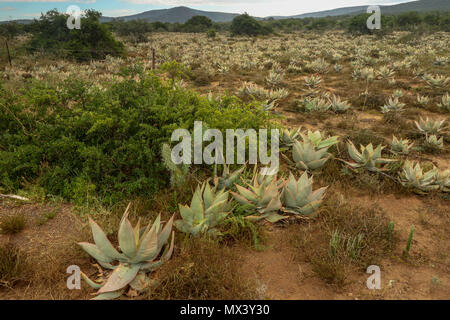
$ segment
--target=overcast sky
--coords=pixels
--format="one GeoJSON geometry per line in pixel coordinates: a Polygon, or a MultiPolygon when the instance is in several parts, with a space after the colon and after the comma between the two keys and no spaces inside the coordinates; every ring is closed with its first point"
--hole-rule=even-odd
{"type": "Polygon", "coordinates": [[[129,15],[155,9],[169,8],[182,5],[201,10],[219,11],[237,13],[247,12],[252,15],[261,17],[275,15],[283,15],[285,16],[337,8],[341,7],[376,4],[390,4],[408,2],[412,0],[301,0],[227,0],[189,0],[185,1],[181,0],[73,0],[69,1],[63,0],[20,0],[16,1],[4,0],[0,0],[0,20],[25,19],[39,17],[41,13],[56,8],[61,12],[65,12],[68,6],[73,5],[77,5],[82,9],[92,8],[102,12],[106,16],[120,16],[129,15]]]}

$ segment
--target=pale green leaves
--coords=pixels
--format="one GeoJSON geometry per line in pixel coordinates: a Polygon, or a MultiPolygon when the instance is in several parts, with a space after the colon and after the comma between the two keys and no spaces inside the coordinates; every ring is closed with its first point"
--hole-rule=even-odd
{"type": "Polygon", "coordinates": [[[394,159],[388,159],[382,158],[382,150],[385,148],[380,145],[374,150],[372,143],[366,146],[360,145],[361,152],[359,152],[351,141],[347,141],[347,146],[348,152],[350,156],[356,163],[344,162],[353,168],[364,168],[370,171],[378,171],[383,170],[380,165],[390,163],[398,161],[394,159]]]}
{"type": "Polygon", "coordinates": [[[297,181],[291,172],[289,179],[283,191],[282,196],[283,203],[285,206],[285,212],[292,213],[298,215],[311,215],[321,204],[327,187],[321,188],[315,191],[312,190],[313,178],[309,178],[307,173],[305,172],[297,181]]]}
{"type": "MultiPolygon", "coordinates": [[[[162,229],[159,215],[153,225],[149,225],[144,229],[140,229],[140,220],[134,228],[133,228],[128,218],[130,206],[129,204],[121,220],[118,235],[118,240],[120,248],[122,252],[117,251],[108,239],[102,229],[91,218],[89,221],[92,231],[95,244],[83,243],[78,243],[87,253],[97,260],[100,265],[113,271],[107,279],[101,284],[91,281],[86,275],[82,274],[83,279],[92,287],[98,290],[96,299],[113,299],[121,296],[127,286],[131,283],[136,283],[135,279],[139,272],[141,278],[147,272],[154,270],[171,257],[173,251],[174,241],[174,235],[172,231],[173,216],[162,229]],[[156,260],[160,254],[165,245],[165,249],[159,261],[156,260]],[[167,243],[172,232],[172,241],[169,247],[167,243]],[[113,265],[113,261],[118,261],[119,265],[113,265]]],[[[140,279],[140,283],[147,281],[140,279]]]]}
{"type": "MultiPolygon", "coordinates": [[[[197,187],[192,199],[190,207],[181,205],[179,205],[180,212],[182,219],[175,221],[175,225],[180,232],[188,233],[194,236],[207,232],[211,234],[218,234],[216,227],[226,218],[231,210],[229,199],[229,192],[225,192],[224,190],[216,191],[216,188],[211,188],[207,180],[202,186],[197,187]]],[[[238,179],[232,176],[227,179],[238,179]]],[[[239,170],[237,174],[236,175],[240,174],[239,170]]]]}

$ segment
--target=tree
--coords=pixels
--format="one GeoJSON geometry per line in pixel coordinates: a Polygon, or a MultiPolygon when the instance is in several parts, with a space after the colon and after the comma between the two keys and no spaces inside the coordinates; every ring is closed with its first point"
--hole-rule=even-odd
{"type": "Polygon", "coordinates": [[[408,28],[417,26],[422,23],[422,19],[420,16],[417,12],[405,12],[407,13],[400,14],[397,18],[397,25],[403,28],[408,28]]]}
{"type": "Polygon", "coordinates": [[[373,32],[367,26],[367,21],[371,14],[361,14],[359,15],[353,16],[350,20],[347,29],[347,31],[353,34],[370,34],[373,32]]]}
{"type": "Polygon", "coordinates": [[[0,37],[7,38],[5,39],[11,40],[15,38],[17,36],[23,33],[24,33],[24,26],[15,22],[11,22],[9,23],[1,24],[0,27],[0,37]]]}
{"type": "Polygon", "coordinates": [[[41,16],[39,20],[35,20],[29,30],[34,34],[27,46],[28,50],[32,52],[43,50],[57,55],[75,59],[78,61],[88,61],[94,59],[103,59],[108,55],[118,56],[124,52],[124,46],[121,42],[116,41],[106,25],[101,24],[99,20],[101,13],[93,10],[87,10],[81,20],[81,30],[75,29],[70,30],[67,26],[68,15],[60,13],[56,10],[52,10],[41,16]]]}
{"type": "Polygon", "coordinates": [[[205,16],[194,16],[188,20],[183,26],[184,31],[187,32],[204,32],[211,28],[213,24],[212,20],[205,16]]]}
{"type": "Polygon", "coordinates": [[[251,36],[264,35],[271,33],[273,31],[268,27],[263,25],[255,19],[250,16],[246,13],[245,14],[235,17],[232,22],[231,27],[231,31],[232,35],[247,35],[251,36]]]}

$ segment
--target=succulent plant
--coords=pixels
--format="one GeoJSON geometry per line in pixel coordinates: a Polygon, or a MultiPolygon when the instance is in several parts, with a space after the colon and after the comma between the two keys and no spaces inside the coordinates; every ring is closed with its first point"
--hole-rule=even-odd
{"type": "Polygon", "coordinates": [[[309,178],[306,171],[297,181],[291,172],[290,176],[282,192],[282,202],[285,208],[282,210],[285,212],[300,215],[311,215],[321,204],[323,200],[324,194],[328,187],[321,188],[313,192],[312,188],[313,182],[313,177],[309,178]]]}
{"type": "Polygon", "coordinates": [[[422,106],[426,106],[429,103],[430,99],[426,96],[422,96],[418,95],[417,98],[417,103],[422,106]]]}
{"type": "Polygon", "coordinates": [[[281,89],[271,90],[268,95],[269,100],[276,100],[283,99],[289,96],[289,92],[288,90],[284,88],[279,88],[281,89]]]}
{"type": "Polygon", "coordinates": [[[360,70],[359,78],[368,82],[373,81],[375,78],[375,72],[373,68],[367,68],[367,67],[360,70]]]}
{"type": "Polygon", "coordinates": [[[445,170],[447,171],[441,171],[443,172],[438,171],[435,177],[435,184],[438,185],[440,190],[444,192],[450,192],[450,170],[445,170]]]}
{"type": "Polygon", "coordinates": [[[170,259],[173,252],[174,238],[174,234],[172,231],[173,217],[162,227],[159,215],[151,227],[150,224],[145,228],[140,229],[140,220],[134,228],[128,219],[130,205],[129,204],[121,220],[118,235],[118,239],[121,252],[115,249],[99,225],[89,218],[89,222],[91,227],[95,244],[86,243],[84,242],[78,244],[103,267],[114,271],[102,283],[98,283],[91,280],[82,272],[82,278],[92,287],[98,290],[97,295],[94,299],[98,300],[118,298],[123,294],[128,286],[139,292],[148,288],[151,282],[147,275],[148,273],[157,269],[165,262],[170,259]],[[170,246],[167,242],[172,232],[172,239],[170,246]],[[157,259],[165,246],[165,250],[159,260],[157,259]],[[114,261],[118,261],[118,265],[113,265],[114,261]]]}
{"type": "Polygon", "coordinates": [[[334,71],[337,73],[339,73],[343,70],[343,66],[340,64],[335,64],[334,67],[334,71]]]}
{"type": "Polygon", "coordinates": [[[216,190],[229,189],[230,189],[239,178],[242,173],[245,169],[246,167],[245,165],[241,168],[231,173],[230,172],[229,166],[225,164],[223,167],[223,172],[221,177],[217,177],[217,165],[215,165],[214,170],[214,180],[213,180],[216,190]]]}
{"type": "Polygon", "coordinates": [[[313,71],[317,73],[323,74],[327,73],[329,66],[330,66],[328,62],[326,62],[323,58],[319,58],[315,60],[306,64],[306,68],[313,71]]]}
{"type": "Polygon", "coordinates": [[[347,102],[349,101],[342,101],[340,97],[333,95],[331,99],[330,100],[331,108],[334,112],[339,113],[345,112],[346,111],[351,108],[351,105],[347,102]]]}
{"type": "Polygon", "coordinates": [[[392,147],[391,149],[393,153],[398,154],[408,154],[411,148],[413,147],[414,143],[410,143],[410,142],[408,139],[400,140],[393,136],[392,147]]]}
{"type": "Polygon", "coordinates": [[[301,136],[304,142],[311,141],[314,146],[317,150],[318,149],[328,148],[334,145],[338,144],[338,136],[334,136],[326,138],[322,135],[322,133],[318,130],[314,132],[308,130],[307,134],[300,133],[301,136]]]}
{"type": "Polygon", "coordinates": [[[441,103],[438,104],[438,106],[446,111],[450,111],[450,95],[447,93],[446,95],[442,96],[441,103]]]}
{"type": "Polygon", "coordinates": [[[300,133],[301,127],[298,127],[300,128],[290,130],[288,129],[284,129],[282,132],[280,139],[280,145],[283,147],[292,147],[296,139],[297,141],[299,137],[300,139],[300,133]]]}
{"type": "Polygon", "coordinates": [[[231,192],[234,198],[241,204],[249,206],[251,210],[255,211],[259,215],[253,215],[246,217],[249,219],[258,221],[264,219],[270,222],[274,223],[286,218],[278,214],[278,213],[282,206],[280,195],[280,190],[284,184],[283,180],[279,180],[274,176],[267,176],[261,177],[256,171],[253,180],[248,189],[236,184],[236,186],[238,193],[231,192]]]}
{"type": "Polygon", "coordinates": [[[361,151],[360,153],[351,141],[348,141],[347,144],[348,152],[350,156],[356,163],[345,162],[349,165],[354,168],[365,168],[371,171],[379,171],[383,169],[379,167],[381,165],[398,161],[393,159],[385,159],[381,157],[381,153],[384,148],[380,145],[374,150],[372,143],[366,146],[360,145],[361,151]]]}
{"type": "Polygon", "coordinates": [[[278,73],[277,72],[272,70],[266,78],[265,80],[270,87],[276,87],[280,85],[283,80],[283,78],[282,74],[278,73]]]}
{"type": "Polygon", "coordinates": [[[430,170],[424,173],[419,163],[415,164],[409,161],[406,161],[403,168],[403,171],[400,175],[399,180],[402,185],[409,188],[413,188],[417,193],[423,193],[439,189],[439,185],[436,184],[436,177],[438,173],[438,168],[434,167],[430,170]]]}
{"type": "Polygon", "coordinates": [[[443,137],[440,138],[440,139],[435,135],[426,135],[426,137],[425,139],[427,144],[433,147],[433,148],[442,149],[444,148],[444,144],[443,137]]]}
{"type": "Polygon", "coordinates": [[[404,95],[403,91],[398,89],[396,90],[395,90],[392,96],[392,97],[397,98],[402,98],[404,95]]]}
{"type": "Polygon", "coordinates": [[[217,191],[213,188],[211,188],[208,181],[205,181],[200,188],[200,186],[198,186],[193,196],[190,207],[188,206],[179,205],[179,208],[182,219],[175,221],[175,225],[179,231],[196,236],[199,234],[207,233],[214,236],[220,234],[216,228],[227,216],[231,210],[231,202],[229,202],[229,192],[225,192],[224,190],[217,191]]]}
{"type": "Polygon", "coordinates": [[[313,76],[307,77],[304,78],[306,86],[312,89],[317,88],[320,83],[322,82],[322,78],[321,77],[312,75],[313,76]]]}
{"type": "Polygon", "coordinates": [[[390,98],[387,104],[381,107],[381,109],[382,113],[395,112],[402,112],[405,105],[404,103],[399,102],[399,101],[398,97],[394,97],[394,99],[390,98]]]}
{"type": "Polygon", "coordinates": [[[170,182],[173,187],[179,187],[185,185],[187,174],[188,176],[190,166],[185,164],[177,165],[172,161],[171,154],[171,147],[167,144],[163,144],[162,149],[162,157],[163,163],[168,171],[169,169],[171,175],[170,182]]]}
{"type": "Polygon", "coordinates": [[[328,111],[331,107],[330,103],[329,103],[323,99],[319,98],[307,98],[303,100],[303,108],[304,108],[306,112],[324,112],[328,111]]]}
{"type": "Polygon", "coordinates": [[[328,151],[328,148],[317,149],[314,145],[312,141],[308,140],[303,142],[295,141],[293,147],[292,154],[293,162],[289,159],[285,157],[288,161],[290,163],[298,168],[305,170],[314,170],[319,168],[323,166],[329,159],[331,155],[328,151]]]}
{"type": "Polygon", "coordinates": [[[427,117],[424,121],[421,117],[418,122],[416,120],[415,122],[416,126],[421,133],[426,134],[437,134],[442,132],[447,128],[445,127],[444,126],[445,120],[431,120],[427,117]]]}
{"type": "Polygon", "coordinates": [[[395,72],[395,71],[390,69],[390,68],[386,66],[382,66],[377,73],[377,76],[380,78],[385,80],[394,76],[395,72]]]}
{"type": "Polygon", "coordinates": [[[425,74],[423,77],[423,78],[427,83],[430,87],[435,88],[443,88],[450,82],[450,78],[444,77],[446,76],[437,75],[433,77],[433,76],[425,74]]]}

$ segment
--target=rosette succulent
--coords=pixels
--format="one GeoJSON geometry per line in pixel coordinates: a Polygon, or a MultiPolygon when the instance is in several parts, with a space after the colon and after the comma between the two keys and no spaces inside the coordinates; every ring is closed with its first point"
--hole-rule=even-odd
{"type": "Polygon", "coordinates": [[[175,226],[182,232],[196,236],[199,234],[206,233],[213,235],[218,235],[219,231],[215,228],[228,216],[231,210],[231,202],[229,202],[229,192],[225,192],[224,190],[217,191],[213,188],[211,188],[207,180],[202,186],[198,186],[193,196],[190,206],[179,205],[179,208],[182,219],[175,221],[175,226]]]}
{"type": "Polygon", "coordinates": [[[385,159],[381,157],[381,153],[384,148],[380,144],[375,150],[371,143],[366,146],[360,145],[361,152],[359,152],[352,142],[348,140],[347,145],[348,152],[350,156],[356,163],[345,162],[349,165],[354,168],[365,168],[371,171],[378,171],[382,170],[381,165],[398,161],[394,159],[385,159]]]}
{"type": "Polygon", "coordinates": [[[416,121],[415,120],[415,124],[419,131],[424,134],[437,134],[444,131],[446,129],[444,126],[445,120],[431,120],[427,117],[424,121],[421,117],[418,122],[416,121]]]}
{"type": "Polygon", "coordinates": [[[314,191],[312,190],[313,178],[309,178],[307,173],[305,172],[297,181],[291,172],[290,176],[282,192],[282,202],[284,206],[283,211],[298,215],[310,215],[314,213],[317,208],[321,205],[327,186],[314,191]]]}
{"type": "Polygon", "coordinates": [[[265,219],[268,221],[273,223],[285,218],[278,213],[282,206],[280,195],[280,190],[284,184],[283,180],[279,180],[274,176],[266,176],[262,178],[256,173],[251,184],[248,184],[249,188],[248,189],[236,184],[236,186],[238,193],[230,192],[233,196],[240,204],[248,206],[252,210],[259,214],[246,217],[253,220],[260,220],[265,219]]]}
{"type": "Polygon", "coordinates": [[[420,193],[424,193],[435,190],[438,190],[440,186],[436,182],[436,178],[439,173],[436,166],[424,173],[419,163],[415,164],[409,161],[406,161],[403,168],[403,171],[400,175],[399,180],[402,185],[409,188],[413,188],[416,192],[420,193]]]}
{"type": "Polygon", "coordinates": [[[313,142],[308,139],[303,142],[295,141],[293,147],[292,154],[293,162],[286,158],[290,163],[298,168],[305,170],[314,170],[322,167],[329,159],[332,155],[328,151],[328,147],[323,148],[319,149],[315,147],[313,142]]]}
{"type": "Polygon", "coordinates": [[[411,148],[413,147],[414,143],[409,143],[411,142],[407,139],[401,140],[403,139],[397,139],[397,137],[393,136],[392,146],[391,149],[394,154],[408,154],[411,148]]]}
{"type": "Polygon", "coordinates": [[[96,300],[113,299],[120,297],[128,287],[138,292],[142,291],[150,287],[151,281],[147,275],[148,273],[157,269],[165,262],[170,259],[173,252],[174,240],[174,233],[172,232],[173,216],[163,228],[159,215],[152,225],[149,224],[146,228],[140,228],[140,220],[133,229],[128,217],[130,205],[129,204],[121,220],[118,235],[118,240],[121,253],[111,244],[106,235],[97,223],[90,219],[89,220],[95,244],[82,242],[78,244],[104,268],[113,270],[111,274],[100,283],[95,282],[91,280],[83,273],[81,274],[83,279],[94,289],[98,289],[97,293],[96,300]],[[169,246],[168,239],[172,233],[172,240],[169,246]],[[159,254],[163,251],[162,255],[159,254]]]}

